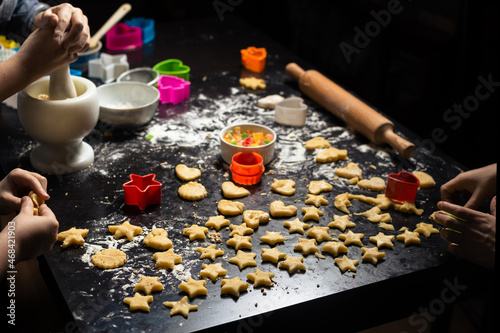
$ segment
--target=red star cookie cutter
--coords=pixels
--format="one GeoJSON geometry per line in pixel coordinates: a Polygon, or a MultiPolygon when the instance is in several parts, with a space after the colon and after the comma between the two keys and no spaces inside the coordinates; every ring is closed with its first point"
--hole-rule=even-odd
{"type": "Polygon", "coordinates": [[[409,172],[405,171],[402,171],[397,174],[388,174],[388,180],[385,192],[385,196],[392,199],[403,202],[405,201],[414,202],[416,195],[420,182],[416,176],[409,172]]]}
{"type": "Polygon", "coordinates": [[[129,177],[131,180],[123,185],[124,190],[125,202],[126,205],[137,205],[143,211],[147,206],[155,204],[160,204],[161,200],[161,191],[162,183],[154,180],[156,176],[155,174],[150,174],[143,176],[138,175],[134,174],[130,174],[129,177]]]}
{"type": "Polygon", "coordinates": [[[246,49],[241,49],[241,61],[243,66],[249,70],[254,72],[259,73],[263,71],[265,67],[265,63],[267,55],[267,52],[265,48],[258,48],[251,46],[246,49]]]}

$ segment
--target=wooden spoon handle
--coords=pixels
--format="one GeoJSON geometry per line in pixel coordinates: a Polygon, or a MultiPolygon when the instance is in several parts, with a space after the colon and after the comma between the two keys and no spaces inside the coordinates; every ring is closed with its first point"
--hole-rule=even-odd
{"type": "Polygon", "coordinates": [[[96,47],[100,39],[117,23],[130,11],[132,7],[129,3],[125,3],[118,8],[115,12],[97,32],[97,33],[92,36],[89,43],[90,43],[89,47],[92,48],[96,47]]]}

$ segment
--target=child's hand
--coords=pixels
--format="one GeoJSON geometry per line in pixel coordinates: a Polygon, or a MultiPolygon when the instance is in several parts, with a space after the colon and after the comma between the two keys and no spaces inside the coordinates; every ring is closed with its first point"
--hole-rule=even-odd
{"type": "Polygon", "coordinates": [[[44,200],[48,200],[50,197],[47,193],[47,179],[44,177],[36,173],[17,168],[11,171],[0,183],[0,214],[7,214],[13,211],[21,209],[21,198],[26,195],[31,191],[33,191],[44,200]]]}
{"type": "Polygon", "coordinates": [[[25,260],[36,257],[46,252],[50,251],[57,238],[59,224],[55,216],[48,206],[44,204],[40,206],[38,216],[33,215],[33,203],[29,197],[25,196],[22,198],[21,211],[13,220],[15,223],[15,247],[16,263],[25,260]]]}

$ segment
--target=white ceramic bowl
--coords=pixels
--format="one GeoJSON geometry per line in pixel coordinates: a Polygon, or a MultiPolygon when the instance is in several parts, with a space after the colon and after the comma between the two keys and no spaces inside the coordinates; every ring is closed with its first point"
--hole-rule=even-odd
{"type": "Polygon", "coordinates": [[[145,83],[135,82],[117,82],[99,86],[97,90],[99,97],[100,112],[99,119],[104,122],[120,127],[135,127],[143,125],[150,121],[157,111],[159,102],[159,93],[158,89],[145,83]]]}
{"type": "Polygon", "coordinates": [[[274,151],[276,139],[277,137],[275,131],[270,128],[266,126],[250,123],[241,123],[239,124],[234,124],[226,127],[220,132],[219,137],[221,145],[221,154],[223,159],[226,163],[231,164],[233,155],[239,152],[256,152],[262,156],[264,165],[269,163],[273,160],[274,156],[274,151]],[[249,129],[253,132],[264,132],[265,134],[269,133],[273,135],[273,140],[269,143],[265,145],[261,146],[253,147],[248,147],[232,145],[224,140],[223,137],[227,132],[227,131],[232,130],[237,127],[240,127],[242,132],[249,129]]]}

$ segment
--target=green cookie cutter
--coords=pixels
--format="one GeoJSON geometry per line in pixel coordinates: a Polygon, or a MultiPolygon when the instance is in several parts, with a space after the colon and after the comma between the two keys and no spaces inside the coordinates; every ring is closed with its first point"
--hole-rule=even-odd
{"type": "Polygon", "coordinates": [[[175,76],[185,80],[189,82],[190,67],[183,64],[181,60],[175,59],[168,59],[153,65],[153,69],[157,70],[161,75],[166,75],[175,76]]]}

